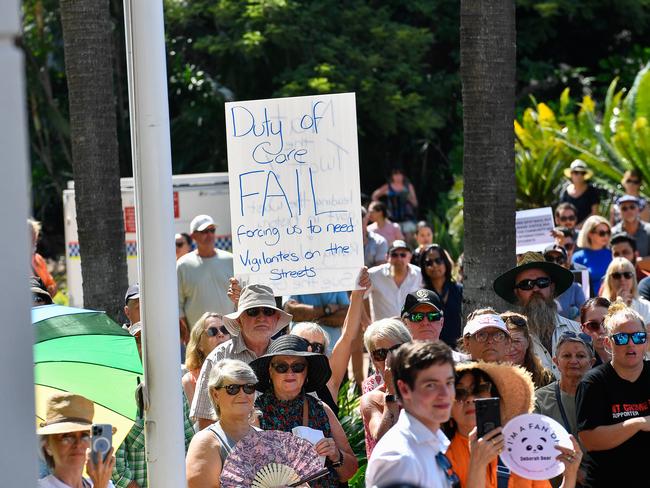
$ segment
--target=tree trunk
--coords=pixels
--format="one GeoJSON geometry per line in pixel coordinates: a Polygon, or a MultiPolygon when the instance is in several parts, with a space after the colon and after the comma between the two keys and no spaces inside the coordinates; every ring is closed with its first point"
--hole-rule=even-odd
{"type": "Polygon", "coordinates": [[[464,250],[464,315],[480,307],[491,306],[499,310],[508,307],[493,291],[492,284],[495,277],[515,265],[515,203],[514,128],[516,53],[515,0],[461,0],[460,31],[464,142],[464,219],[465,227],[464,250]]]}
{"type": "Polygon", "coordinates": [[[113,79],[111,24],[108,0],[60,0],[67,82],[69,93],[71,141],[78,233],[82,263],[84,307],[103,310],[116,319],[121,316],[125,291],[128,285],[121,197],[113,79]]]}

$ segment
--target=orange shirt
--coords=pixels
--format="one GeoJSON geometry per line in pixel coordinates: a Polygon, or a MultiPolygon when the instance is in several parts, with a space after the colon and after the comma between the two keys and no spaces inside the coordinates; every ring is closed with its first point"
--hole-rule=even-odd
{"type": "Polygon", "coordinates": [[[39,253],[34,253],[32,259],[32,267],[34,272],[42,281],[51,297],[55,296],[57,292],[57,285],[55,281],[47,269],[47,265],[43,257],[39,253]]]}

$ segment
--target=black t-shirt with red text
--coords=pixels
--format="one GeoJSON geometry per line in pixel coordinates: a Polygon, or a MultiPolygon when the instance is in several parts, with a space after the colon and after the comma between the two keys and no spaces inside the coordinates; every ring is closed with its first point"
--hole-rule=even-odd
{"type": "MultiPolygon", "coordinates": [[[[578,431],[591,430],[599,426],[619,424],[628,419],[650,415],[650,362],[644,361],[642,373],[634,383],[620,378],[609,362],[589,371],[578,386],[576,397],[576,408],[578,431]]],[[[615,448],[603,451],[590,451],[591,461],[588,468],[587,482],[584,486],[590,487],[635,486],[640,474],[639,468],[647,466],[650,461],[650,432],[639,432],[615,448]]]]}

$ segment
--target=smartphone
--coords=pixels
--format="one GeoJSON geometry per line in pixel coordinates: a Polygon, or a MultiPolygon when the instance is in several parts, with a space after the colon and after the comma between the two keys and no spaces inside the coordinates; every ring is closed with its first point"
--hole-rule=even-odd
{"type": "Polygon", "coordinates": [[[99,465],[99,458],[103,461],[107,458],[109,452],[112,446],[112,426],[109,424],[93,424],[91,428],[91,456],[94,463],[99,465]]]}
{"type": "Polygon", "coordinates": [[[500,399],[496,397],[490,398],[482,398],[474,400],[476,417],[477,432],[478,438],[480,438],[497,427],[501,425],[500,410],[499,403],[500,399]]]}

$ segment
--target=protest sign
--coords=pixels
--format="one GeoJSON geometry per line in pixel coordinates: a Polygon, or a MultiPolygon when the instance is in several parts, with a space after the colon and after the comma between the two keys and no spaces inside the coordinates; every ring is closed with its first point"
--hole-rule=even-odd
{"type": "Polygon", "coordinates": [[[536,209],[526,210],[516,212],[516,254],[521,254],[531,251],[541,252],[549,245],[555,243],[550,231],[554,228],[553,214],[551,207],[545,207],[536,209]]]}
{"type": "Polygon", "coordinates": [[[355,94],[339,94],[226,103],[225,109],[230,191],[230,206],[235,275],[242,285],[260,283],[270,285],[277,295],[302,294],[356,289],[356,279],[363,264],[363,246],[361,230],[360,185],[357,140],[355,94]]]}

